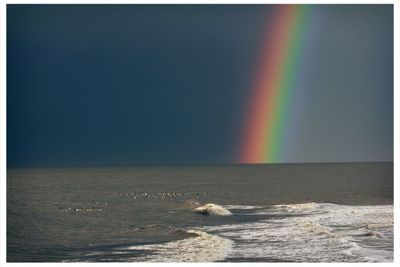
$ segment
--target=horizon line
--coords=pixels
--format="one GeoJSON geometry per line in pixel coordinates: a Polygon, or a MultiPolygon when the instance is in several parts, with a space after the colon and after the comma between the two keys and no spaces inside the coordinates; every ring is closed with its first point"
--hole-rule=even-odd
{"type": "Polygon", "coordinates": [[[188,164],[170,163],[164,163],[154,164],[150,163],[146,164],[51,164],[47,165],[43,164],[21,165],[7,165],[6,169],[21,168],[118,168],[141,167],[191,167],[224,166],[252,166],[275,165],[280,165],[313,164],[356,164],[379,163],[394,163],[394,160],[389,161],[385,160],[380,161],[331,161],[307,162],[309,161],[301,162],[294,162],[254,163],[192,163],[188,164]]]}

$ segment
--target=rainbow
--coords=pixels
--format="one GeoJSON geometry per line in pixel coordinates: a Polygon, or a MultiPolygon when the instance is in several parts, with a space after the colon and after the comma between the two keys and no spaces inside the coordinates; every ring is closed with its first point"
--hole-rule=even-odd
{"type": "Polygon", "coordinates": [[[296,78],[299,67],[299,61],[306,31],[310,7],[309,5],[276,5],[268,20],[264,43],[255,76],[255,85],[250,91],[250,96],[245,121],[245,130],[241,142],[239,156],[239,163],[274,163],[281,161],[282,147],[285,128],[285,123],[289,115],[291,96],[295,86],[296,78]]]}

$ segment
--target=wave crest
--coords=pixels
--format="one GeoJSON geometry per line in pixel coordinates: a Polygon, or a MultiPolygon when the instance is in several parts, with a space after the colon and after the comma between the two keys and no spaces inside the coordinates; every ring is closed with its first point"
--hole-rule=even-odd
{"type": "Polygon", "coordinates": [[[219,205],[211,203],[209,203],[205,205],[194,209],[193,211],[200,214],[205,215],[218,215],[223,216],[232,215],[232,213],[230,211],[223,207],[219,205]]]}

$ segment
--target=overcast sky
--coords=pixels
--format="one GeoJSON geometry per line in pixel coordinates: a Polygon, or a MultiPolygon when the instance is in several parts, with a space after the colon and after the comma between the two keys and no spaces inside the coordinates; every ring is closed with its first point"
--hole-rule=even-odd
{"type": "MultiPolygon", "coordinates": [[[[260,55],[269,16],[275,11],[273,5],[31,5],[7,5],[7,158],[9,166],[55,165],[200,164],[223,164],[237,161],[247,107],[246,102],[260,55]]],[[[319,5],[313,7],[310,17],[300,77],[292,101],[282,162],[393,161],[393,5],[319,5]]]]}

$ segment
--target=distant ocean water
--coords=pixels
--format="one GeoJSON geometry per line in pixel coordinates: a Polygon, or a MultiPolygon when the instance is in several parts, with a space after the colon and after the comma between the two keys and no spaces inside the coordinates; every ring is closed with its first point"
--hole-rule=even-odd
{"type": "Polygon", "coordinates": [[[10,168],[7,172],[7,262],[111,262],[140,261],[163,262],[202,261],[259,262],[393,262],[393,163],[340,163],[334,164],[300,164],[158,167],[108,168],[10,168]],[[198,214],[192,210],[207,203],[216,203],[233,214],[224,216],[198,214]]]}

